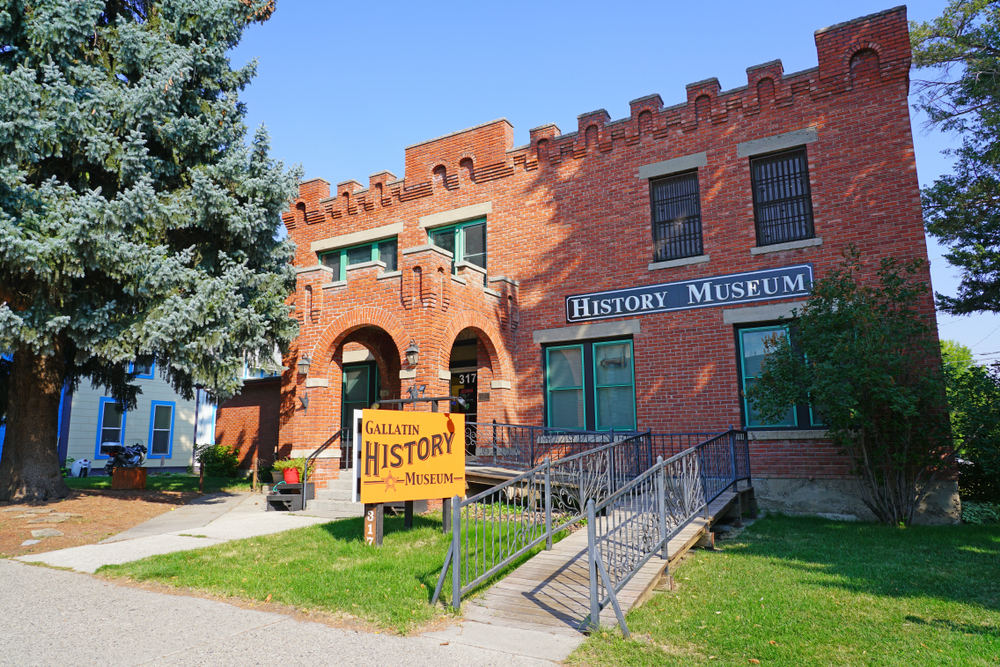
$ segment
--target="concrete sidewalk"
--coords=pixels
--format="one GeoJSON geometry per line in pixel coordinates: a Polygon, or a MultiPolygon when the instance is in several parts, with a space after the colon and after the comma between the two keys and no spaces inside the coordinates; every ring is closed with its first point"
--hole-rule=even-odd
{"type": "MultiPolygon", "coordinates": [[[[281,614],[250,611],[198,598],[151,593],[64,572],[31,568],[24,564],[0,561],[0,617],[4,618],[4,632],[0,634],[0,665],[148,664],[153,665],[271,665],[276,654],[284,661],[307,661],[312,665],[530,665],[549,665],[568,656],[584,639],[467,621],[417,638],[403,638],[335,629],[313,623],[302,623],[281,614]],[[97,632],[107,641],[75,643],[73,637],[91,637],[97,632]],[[123,632],[128,628],[155,628],[157,632],[123,632]],[[51,627],[47,620],[57,608],[57,623],[51,627]]],[[[96,544],[16,558],[92,574],[103,565],[124,563],[159,554],[201,548],[233,540],[269,534],[348,517],[336,512],[307,510],[300,512],[265,512],[263,495],[218,493],[205,496],[96,544]]]]}
{"type": "Polygon", "coordinates": [[[70,548],[35,555],[23,556],[17,559],[27,562],[38,562],[82,572],[93,573],[103,565],[124,563],[155,555],[200,548],[239,539],[274,533],[342,518],[344,515],[331,512],[264,512],[264,495],[245,493],[217,493],[204,496],[97,544],[70,548]]]}
{"type": "MultiPolygon", "coordinates": [[[[69,667],[101,665],[138,666],[268,667],[277,664],[298,664],[313,667],[383,667],[394,665],[441,667],[553,667],[551,661],[525,656],[519,642],[507,635],[505,648],[477,648],[456,635],[402,637],[340,629],[313,622],[303,622],[284,614],[246,609],[204,598],[164,594],[116,584],[85,575],[30,566],[23,563],[0,560],[0,615],[4,623],[0,638],[0,667],[69,667]]],[[[492,643],[501,644],[504,637],[496,637],[492,643]]]]}

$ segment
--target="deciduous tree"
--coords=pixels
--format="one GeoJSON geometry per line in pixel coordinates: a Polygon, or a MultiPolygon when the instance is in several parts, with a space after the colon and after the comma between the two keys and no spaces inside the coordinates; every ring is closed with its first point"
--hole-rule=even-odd
{"type": "Polygon", "coordinates": [[[756,382],[747,392],[749,400],[765,419],[777,419],[792,404],[810,402],[828,428],[829,435],[843,449],[860,484],[861,499],[879,520],[888,524],[911,521],[934,481],[951,465],[952,453],[938,346],[927,313],[920,312],[919,304],[928,287],[920,279],[922,261],[900,262],[891,258],[882,260],[876,272],[866,272],[858,252],[849,249],[841,266],[813,284],[813,293],[792,321],[792,336],[769,340],[767,356],[756,382]]]}
{"type": "Polygon", "coordinates": [[[955,160],[952,173],[943,175],[921,193],[927,231],[951,248],[944,256],[962,272],[957,296],[936,295],[941,309],[956,314],[990,311],[1000,313],[1000,2],[993,0],[952,0],[939,18],[930,22],[911,24],[913,63],[919,69],[913,85],[918,95],[917,108],[926,112],[932,124],[961,137],[962,145],[948,152],[955,160]]]}

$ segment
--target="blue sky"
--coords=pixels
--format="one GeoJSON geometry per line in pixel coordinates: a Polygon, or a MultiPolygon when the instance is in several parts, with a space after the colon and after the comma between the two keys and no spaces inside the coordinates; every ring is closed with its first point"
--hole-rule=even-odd
{"type": "MultiPolygon", "coordinates": [[[[302,164],[307,177],[322,177],[333,183],[353,178],[367,185],[368,175],[386,169],[402,178],[405,146],[504,116],[514,125],[516,145],[527,143],[529,128],[555,122],[563,132],[575,131],[579,114],[604,107],[614,120],[628,116],[628,101],[657,92],[668,106],[683,101],[688,83],[716,76],[724,90],[746,84],[746,67],[780,58],[787,74],[817,65],[813,34],[816,29],[893,7],[889,2],[845,0],[835,3],[773,1],[766,3],[589,2],[417,3],[337,3],[313,0],[279,0],[276,14],[265,25],[252,27],[233,55],[234,65],[258,58],[258,76],[242,97],[249,107],[249,126],[266,125],[271,135],[273,155],[289,164],[302,164]]],[[[957,318],[939,313],[940,336],[966,343],[982,361],[1000,360],[1000,315],[976,315],[957,318]]],[[[922,118],[912,117],[920,182],[925,186],[950,167],[939,151],[957,143],[957,138],[926,129],[922,118]]],[[[929,241],[933,286],[940,293],[955,294],[958,272],[942,258],[943,249],[929,241]]],[[[942,13],[944,0],[908,3],[909,20],[927,21],[942,13]]]]}

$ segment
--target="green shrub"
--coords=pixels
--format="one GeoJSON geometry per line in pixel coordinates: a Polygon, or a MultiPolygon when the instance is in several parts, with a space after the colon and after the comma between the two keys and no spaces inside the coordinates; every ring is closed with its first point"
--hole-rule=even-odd
{"type": "Polygon", "coordinates": [[[204,468],[206,476],[232,478],[237,476],[239,461],[239,448],[217,444],[215,445],[205,445],[198,447],[198,461],[204,468]]]}
{"type": "Polygon", "coordinates": [[[989,524],[1000,524],[1000,503],[980,502],[973,502],[962,500],[962,522],[966,524],[986,525],[989,524]]]}

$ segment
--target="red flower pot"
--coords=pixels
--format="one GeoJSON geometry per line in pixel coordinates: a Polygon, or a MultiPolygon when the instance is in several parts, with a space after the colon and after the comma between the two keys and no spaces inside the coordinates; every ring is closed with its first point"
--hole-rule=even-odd
{"type": "Polygon", "coordinates": [[[283,472],[284,481],[289,484],[296,484],[300,483],[300,471],[296,468],[286,468],[283,472]]]}

